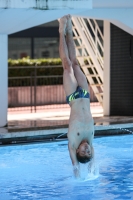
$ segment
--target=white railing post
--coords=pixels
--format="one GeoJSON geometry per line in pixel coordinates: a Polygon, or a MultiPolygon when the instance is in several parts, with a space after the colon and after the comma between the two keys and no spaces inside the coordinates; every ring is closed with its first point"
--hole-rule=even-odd
{"type": "Polygon", "coordinates": [[[7,63],[8,47],[8,38],[6,34],[0,34],[0,127],[4,127],[7,123],[7,115],[8,99],[8,67],[7,63]]]}
{"type": "Polygon", "coordinates": [[[108,21],[104,21],[104,66],[105,64],[104,71],[104,88],[103,101],[103,105],[104,115],[109,116],[110,114],[110,22],[108,21]]]}

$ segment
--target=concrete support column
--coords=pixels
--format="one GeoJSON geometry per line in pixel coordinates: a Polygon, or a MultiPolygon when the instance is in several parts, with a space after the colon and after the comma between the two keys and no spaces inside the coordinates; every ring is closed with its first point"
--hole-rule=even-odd
{"type": "Polygon", "coordinates": [[[104,114],[105,116],[109,116],[110,114],[110,22],[108,21],[104,20],[104,82],[103,80],[104,86],[103,103],[104,114]]]}
{"type": "Polygon", "coordinates": [[[0,127],[4,127],[7,123],[7,115],[8,99],[8,66],[7,62],[8,48],[8,38],[6,34],[0,34],[0,127]]]}

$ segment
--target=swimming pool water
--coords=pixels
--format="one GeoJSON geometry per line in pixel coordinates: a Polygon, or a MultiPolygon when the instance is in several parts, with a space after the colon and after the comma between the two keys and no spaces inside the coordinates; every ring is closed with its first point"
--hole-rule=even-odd
{"type": "Polygon", "coordinates": [[[24,145],[8,146],[0,147],[0,200],[48,200],[112,200],[133,199],[133,135],[126,136],[118,136],[95,138],[94,140],[94,144],[96,159],[96,164],[99,169],[99,175],[94,177],[92,180],[83,181],[84,177],[84,172],[87,168],[86,164],[81,166],[82,174],[82,180],[75,180],[73,176],[73,171],[67,147],[67,141],[56,142],[52,143],[44,143],[24,145]]]}

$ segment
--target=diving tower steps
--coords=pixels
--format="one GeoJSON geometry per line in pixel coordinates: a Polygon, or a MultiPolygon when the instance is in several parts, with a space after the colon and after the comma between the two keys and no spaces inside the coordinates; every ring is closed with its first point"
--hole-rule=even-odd
{"type": "Polygon", "coordinates": [[[103,107],[103,76],[104,62],[103,58],[104,50],[103,44],[104,42],[104,38],[103,33],[102,33],[96,20],[94,20],[86,18],[76,17],[72,17],[73,31],[74,35],[73,39],[74,39],[76,50],[76,56],[82,70],[86,76],[87,79],[98,101],[103,107]]]}

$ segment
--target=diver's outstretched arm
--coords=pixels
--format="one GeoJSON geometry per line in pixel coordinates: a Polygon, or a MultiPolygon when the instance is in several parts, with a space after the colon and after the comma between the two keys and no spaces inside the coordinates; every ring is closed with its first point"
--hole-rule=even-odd
{"type": "Polygon", "coordinates": [[[68,143],[68,147],[70,156],[72,162],[74,174],[75,177],[78,178],[80,177],[80,172],[79,163],[76,156],[76,149],[72,148],[70,143],[68,143]]]}

